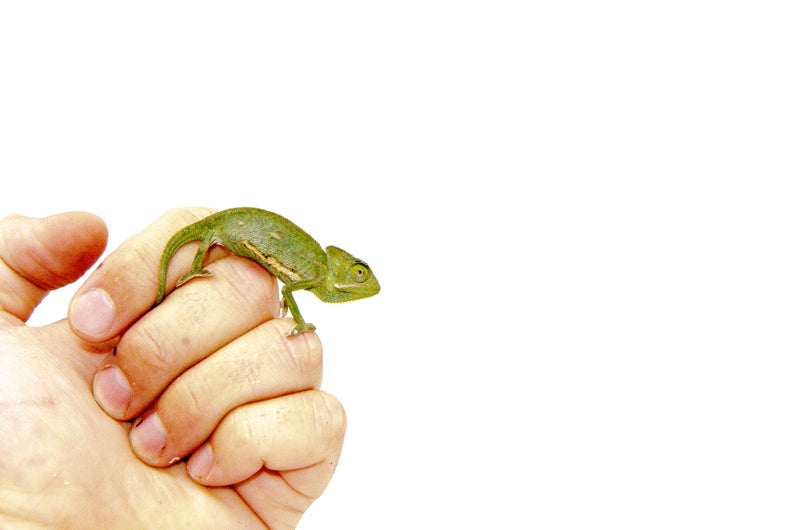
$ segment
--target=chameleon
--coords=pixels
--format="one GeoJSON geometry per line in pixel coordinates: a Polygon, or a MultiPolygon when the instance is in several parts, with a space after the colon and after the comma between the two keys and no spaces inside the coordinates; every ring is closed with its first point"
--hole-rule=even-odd
{"type": "Polygon", "coordinates": [[[167,269],[177,250],[189,242],[200,241],[200,245],[194,257],[191,269],[176,282],[178,287],[195,278],[213,276],[212,272],[201,267],[206,256],[213,245],[221,245],[234,254],[253,260],[282,282],[282,307],[290,312],[296,323],[289,336],[316,329],[314,325],[303,319],[293,295],[296,290],[308,290],[324,302],[334,303],[366,298],[378,293],[381,287],[368,265],[340,248],[329,246],[324,250],[311,236],[289,220],[273,212],[251,207],[240,207],[220,211],[182,229],[173,235],[165,246],[160,261],[157,299],[153,307],[159,305],[165,297],[167,269]]]}

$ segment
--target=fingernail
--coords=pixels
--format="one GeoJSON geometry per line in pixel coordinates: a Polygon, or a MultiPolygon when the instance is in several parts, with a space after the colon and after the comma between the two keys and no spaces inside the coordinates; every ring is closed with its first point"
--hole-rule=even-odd
{"type": "Polygon", "coordinates": [[[163,424],[157,414],[153,412],[148,415],[137,425],[132,430],[130,434],[130,443],[136,454],[155,458],[161,455],[166,445],[167,434],[163,424]]]}
{"type": "Polygon", "coordinates": [[[128,408],[132,397],[132,387],[123,374],[120,369],[113,365],[107,367],[94,375],[93,382],[93,394],[97,404],[111,416],[117,419],[123,419],[128,408]]]}
{"type": "Polygon", "coordinates": [[[213,453],[210,445],[207,441],[203,446],[194,452],[187,462],[187,471],[194,479],[202,479],[207,476],[211,468],[213,461],[213,453]]]}
{"type": "Polygon", "coordinates": [[[101,339],[109,332],[113,324],[116,314],[114,302],[106,291],[102,289],[90,289],[73,301],[69,310],[70,321],[75,330],[89,337],[101,339]]]}

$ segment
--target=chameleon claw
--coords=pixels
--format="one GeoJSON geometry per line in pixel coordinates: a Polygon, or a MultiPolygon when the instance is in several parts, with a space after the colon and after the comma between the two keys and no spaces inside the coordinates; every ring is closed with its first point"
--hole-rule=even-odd
{"type": "Polygon", "coordinates": [[[301,324],[298,324],[290,331],[289,336],[295,336],[307,331],[313,331],[317,328],[313,324],[309,323],[305,323],[301,324]]]}
{"type": "Polygon", "coordinates": [[[196,271],[191,271],[180,278],[176,283],[176,287],[178,287],[197,277],[208,277],[213,276],[212,272],[205,269],[201,269],[196,271]]]}

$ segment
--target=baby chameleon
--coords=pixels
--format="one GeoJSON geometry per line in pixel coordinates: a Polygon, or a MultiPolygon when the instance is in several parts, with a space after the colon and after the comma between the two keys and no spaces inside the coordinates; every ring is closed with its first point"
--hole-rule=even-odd
{"type": "Polygon", "coordinates": [[[369,297],[378,293],[381,288],[367,264],[338,248],[329,245],[324,251],[314,239],[289,220],[277,214],[256,208],[243,207],[220,211],[180,230],[168,242],[160,259],[158,295],[154,307],[165,298],[167,268],[172,258],[179,248],[192,241],[201,242],[193,261],[191,270],[177,281],[176,288],[194,278],[212,276],[211,272],[202,268],[204,258],[213,244],[222,245],[234,254],[254,260],[284,284],[281,291],[286,308],[291,312],[296,324],[290,336],[315,329],[314,325],[305,321],[300,313],[292,293],[297,290],[309,290],[324,302],[342,302],[369,297]]]}

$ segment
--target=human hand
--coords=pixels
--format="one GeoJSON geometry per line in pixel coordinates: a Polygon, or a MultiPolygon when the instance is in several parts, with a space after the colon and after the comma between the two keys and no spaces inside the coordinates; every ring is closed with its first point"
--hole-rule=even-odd
{"type": "MultiPolygon", "coordinates": [[[[7,522],[29,522],[61,526],[210,527],[249,527],[294,528],[303,512],[324,490],[338,460],[345,428],[344,412],[336,399],[317,390],[321,376],[321,347],[316,335],[309,333],[286,339],[292,321],[273,318],[279,313],[276,281],[255,263],[219,252],[211,257],[215,280],[190,282],[149,313],[155,296],[156,266],[164,243],[177,230],[208,211],[172,211],[112,253],[78,291],[70,307],[69,319],[36,329],[22,325],[47,292],[76,280],[102,253],[107,236],[103,221],[87,213],[69,213],[38,220],[15,216],[0,221],[0,469],[0,526],[7,522]],[[189,460],[168,465],[191,454],[189,460]]],[[[170,283],[189,267],[191,246],[177,254],[170,268],[170,283]]]]}

